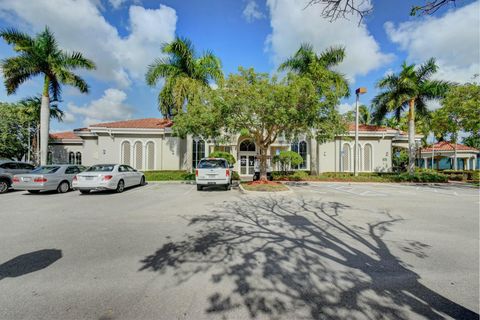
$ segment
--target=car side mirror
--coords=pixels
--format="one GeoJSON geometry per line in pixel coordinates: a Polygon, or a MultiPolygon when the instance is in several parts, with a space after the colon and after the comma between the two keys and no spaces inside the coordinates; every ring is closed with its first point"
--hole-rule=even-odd
{"type": "Polygon", "coordinates": [[[230,165],[229,167],[230,169],[234,169],[234,165],[230,165]]]}

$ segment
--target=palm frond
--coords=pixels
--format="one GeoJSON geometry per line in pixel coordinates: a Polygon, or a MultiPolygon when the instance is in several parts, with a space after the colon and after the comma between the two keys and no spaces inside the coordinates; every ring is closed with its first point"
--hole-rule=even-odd
{"type": "Polygon", "coordinates": [[[149,86],[155,86],[158,80],[163,77],[173,77],[177,76],[182,73],[179,67],[169,62],[172,61],[168,58],[161,58],[155,60],[153,64],[149,65],[147,70],[146,77],[146,81],[149,86]]]}
{"type": "Polygon", "coordinates": [[[75,51],[71,53],[69,53],[61,52],[59,59],[64,67],[76,69],[77,68],[81,68],[89,70],[93,70],[97,68],[96,67],[95,63],[91,60],[84,57],[80,52],[75,52],[75,51]]]}
{"type": "Polygon", "coordinates": [[[0,36],[9,44],[14,46],[13,49],[18,52],[21,51],[27,51],[34,46],[34,39],[30,35],[21,32],[16,29],[12,28],[7,28],[9,29],[4,29],[0,31],[0,36]]]}
{"type": "Polygon", "coordinates": [[[428,81],[424,81],[420,86],[421,97],[424,99],[440,99],[444,97],[452,86],[456,86],[454,85],[456,84],[448,81],[438,80],[430,80],[428,81]]]}
{"type": "Polygon", "coordinates": [[[36,63],[32,61],[23,55],[19,56],[13,57],[2,60],[0,66],[2,70],[4,78],[4,83],[7,90],[7,94],[11,94],[15,93],[19,86],[26,81],[32,77],[38,75],[41,71],[36,63]]]}
{"type": "Polygon", "coordinates": [[[61,83],[69,85],[78,89],[82,93],[89,93],[89,87],[85,80],[79,76],[68,70],[62,68],[54,69],[54,76],[51,80],[51,90],[58,90],[56,91],[52,91],[58,93],[55,95],[54,93],[54,98],[58,98],[60,93],[59,89],[60,89],[60,85],[58,83],[61,83]],[[58,84],[58,88],[52,87],[52,86],[56,86],[58,84]]]}
{"type": "Polygon", "coordinates": [[[419,66],[416,72],[417,77],[420,81],[424,81],[429,79],[434,73],[438,71],[438,66],[437,66],[435,58],[430,58],[430,59],[426,61],[426,62],[419,66]]]}
{"type": "Polygon", "coordinates": [[[323,51],[318,58],[319,62],[327,68],[329,68],[337,65],[343,61],[345,57],[345,48],[340,46],[336,46],[338,47],[330,47],[323,51]]]}

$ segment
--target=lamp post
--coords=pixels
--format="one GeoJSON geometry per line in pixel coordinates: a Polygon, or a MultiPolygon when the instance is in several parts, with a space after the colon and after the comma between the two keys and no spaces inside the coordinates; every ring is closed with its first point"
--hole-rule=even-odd
{"type": "Polygon", "coordinates": [[[359,139],[358,135],[359,117],[359,98],[360,94],[363,94],[367,92],[367,88],[361,87],[356,89],[355,94],[356,92],[356,100],[355,131],[355,135],[354,156],[354,176],[358,176],[358,172],[357,168],[358,158],[357,160],[358,154],[358,149],[359,139]]]}

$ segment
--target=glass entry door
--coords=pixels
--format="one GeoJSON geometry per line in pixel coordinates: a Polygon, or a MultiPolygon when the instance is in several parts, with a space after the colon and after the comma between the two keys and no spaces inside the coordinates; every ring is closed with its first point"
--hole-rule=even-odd
{"type": "Polygon", "coordinates": [[[240,175],[253,175],[255,171],[255,155],[240,155],[240,175]]]}

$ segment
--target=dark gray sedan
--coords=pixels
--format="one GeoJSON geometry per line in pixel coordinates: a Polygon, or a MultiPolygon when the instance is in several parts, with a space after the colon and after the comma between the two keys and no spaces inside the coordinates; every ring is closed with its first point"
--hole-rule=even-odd
{"type": "Polygon", "coordinates": [[[72,180],[75,175],[85,170],[85,167],[77,165],[49,165],[45,166],[41,166],[27,174],[21,174],[13,176],[13,182],[12,187],[16,190],[26,190],[31,193],[38,193],[41,191],[48,191],[55,190],[60,193],[64,193],[71,190],[72,180]]]}

